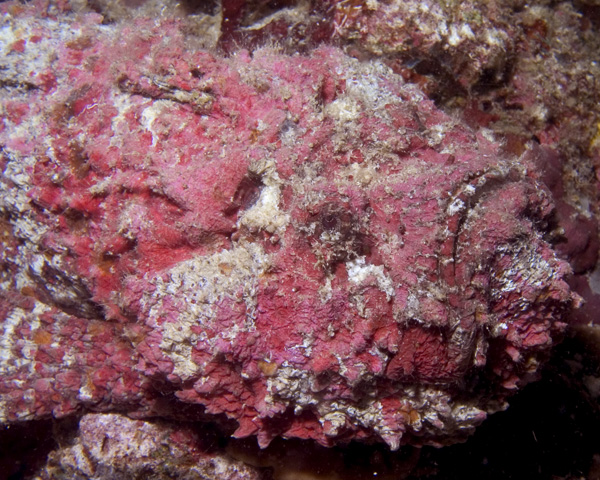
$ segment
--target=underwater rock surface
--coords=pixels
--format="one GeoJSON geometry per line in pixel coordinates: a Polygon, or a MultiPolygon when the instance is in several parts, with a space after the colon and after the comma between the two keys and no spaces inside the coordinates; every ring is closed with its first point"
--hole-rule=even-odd
{"type": "Polygon", "coordinates": [[[117,414],[87,414],[80,419],[77,437],[48,454],[48,462],[37,478],[44,480],[55,480],[64,479],[75,480],[92,478],[97,479],[125,480],[135,478],[203,480],[209,478],[220,478],[230,480],[259,480],[265,478],[260,470],[231,459],[211,454],[208,441],[187,425],[172,423],[135,420],[117,414]]]}
{"type": "Polygon", "coordinates": [[[136,19],[130,23],[103,24],[100,14],[39,16],[32,7],[5,9],[0,27],[2,53],[0,146],[1,186],[0,422],[4,424],[89,411],[120,412],[136,417],[177,418],[186,408],[198,406],[194,418],[235,424],[234,437],[256,436],[263,447],[276,437],[312,439],[326,446],[353,440],[384,441],[394,450],[403,443],[441,445],[463,439],[490,413],[505,408],[508,396],[533,379],[565,326],[563,314],[580,301],[564,281],[571,268],[551,248],[553,197],[530,151],[512,156],[489,129],[474,129],[438,109],[416,85],[407,83],[380,60],[358,61],[335,47],[320,47],[305,55],[289,55],[268,47],[223,57],[188,44],[178,19],[136,19]]]}

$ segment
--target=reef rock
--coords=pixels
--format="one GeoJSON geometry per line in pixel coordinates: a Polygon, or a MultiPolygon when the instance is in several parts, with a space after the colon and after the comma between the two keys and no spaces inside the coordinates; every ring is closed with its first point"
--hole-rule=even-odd
{"type": "Polygon", "coordinates": [[[491,412],[504,408],[507,397],[532,379],[564,326],[563,313],[579,301],[563,279],[571,270],[551,249],[553,200],[532,160],[510,156],[489,130],[473,130],[441,111],[419,90],[378,60],[359,62],[333,47],[321,47],[306,55],[286,55],[274,48],[238,52],[225,58],[193,47],[177,19],[136,19],[126,24],[103,24],[100,14],[52,16],[42,9],[9,3],[2,7],[0,30],[1,186],[0,423],[89,411],[122,412],[132,416],[174,418],[191,405],[205,418],[235,424],[235,437],[256,436],[263,447],[277,436],[313,439],[326,446],[351,440],[386,441],[393,449],[404,443],[439,445],[463,438],[491,412]]]}
{"type": "Polygon", "coordinates": [[[206,441],[198,433],[185,424],[132,420],[119,414],[88,414],[81,417],[76,437],[48,454],[48,463],[39,472],[36,478],[43,480],[84,480],[92,478],[98,480],[127,480],[133,478],[145,478],[151,480],[183,479],[188,480],[222,479],[233,480],[261,480],[266,477],[259,470],[234,460],[211,454],[206,441]]]}

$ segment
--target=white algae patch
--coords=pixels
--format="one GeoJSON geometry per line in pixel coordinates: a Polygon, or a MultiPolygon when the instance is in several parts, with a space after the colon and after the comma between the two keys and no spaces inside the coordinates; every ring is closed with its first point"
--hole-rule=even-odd
{"type": "Polygon", "coordinates": [[[192,347],[200,340],[215,343],[219,338],[228,340],[241,330],[252,331],[254,327],[257,287],[260,276],[267,270],[270,264],[268,255],[257,244],[246,244],[205,257],[203,256],[182,262],[173,268],[150,281],[156,288],[154,292],[145,296],[143,303],[148,310],[147,323],[161,333],[162,337],[160,347],[164,354],[173,361],[174,367],[173,373],[185,380],[201,373],[203,367],[195,364],[191,357],[192,347]],[[219,336],[209,340],[193,332],[192,327],[196,326],[209,327],[215,316],[215,306],[224,299],[231,299],[243,303],[246,311],[244,324],[240,325],[235,324],[229,329],[219,332],[219,336]],[[166,311],[169,316],[165,319],[166,311]]]}

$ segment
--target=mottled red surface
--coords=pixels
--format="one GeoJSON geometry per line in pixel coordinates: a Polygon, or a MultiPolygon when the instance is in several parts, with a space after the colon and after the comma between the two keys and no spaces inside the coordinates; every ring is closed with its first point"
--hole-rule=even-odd
{"type": "Polygon", "coordinates": [[[511,157],[489,130],[475,131],[442,112],[418,89],[378,61],[360,62],[331,47],[321,47],[306,55],[285,55],[274,49],[242,50],[226,58],[190,47],[177,19],[137,19],[130,24],[102,25],[100,15],[66,16],[58,20],[36,15],[34,7],[4,6],[3,35],[11,40],[2,82],[13,87],[0,98],[5,114],[0,129],[2,177],[2,275],[1,422],[74,414],[82,410],[123,411],[136,416],[174,416],[181,403],[203,406],[207,414],[237,422],[236,437],[256,435],[263,446],[277,436],[313,439],[325,445],[356,439],[384,440],[394,449],[402,442],[440,444],[464,437],[490,413],[502,408],[511,392],[533,379],[564,325],[563,313],[579,301],[564,280],[571,268],[556,256],[547,240],[554,200],[531,156],[511,157]]]}

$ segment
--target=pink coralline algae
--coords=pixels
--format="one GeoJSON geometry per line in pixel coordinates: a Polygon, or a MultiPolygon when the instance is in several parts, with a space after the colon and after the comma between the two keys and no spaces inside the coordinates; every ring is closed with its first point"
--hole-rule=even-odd
{"type": "Polygon", "coordinates": [[[0,422],[7,423],[87,411],[124,412],[131,416],[174,418],[193,405],[203,418],[236,424],[234,437],[256,436],[263,447],[277,436],[313,439],[326,446],[351,440],[385,441],[394,449],[403,443],[442,444],[466,437],[489,413],[504,408],[509,395],[533,379],[565,325],[562,314],[579,301],[563,280],[571,269],[551,248],[553,200],[529,154],[511,158],[490,130],[473,130],[441,111],[418,89],[378,61],[359,61],[332,47],[321,47],[305,55],[286,55],[271,47],[221,57],[190,45],[177,20],[137,19],[128,24],[102,24],[99,14],[36,17],[30,6],[5,7],[0,26],[0,99],[2,284],[0,310],[0,422]]]}

